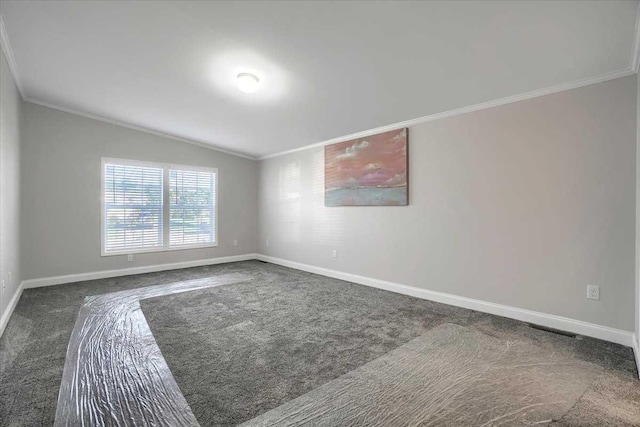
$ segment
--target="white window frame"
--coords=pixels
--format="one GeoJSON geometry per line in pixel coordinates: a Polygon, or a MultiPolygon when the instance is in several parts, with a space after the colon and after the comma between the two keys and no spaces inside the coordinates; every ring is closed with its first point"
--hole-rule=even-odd
{"type": "Polygon", "coordinates": [[[219,177],[217,168],[212,168],[195,166],[153,162],[103,157],[101,163],[101,246],[101,256],[115,256],[142,253],[164,252],[182,250],[212,247],[218,247],[218,185],[219,177]],[[145,248],[132,250],[114,251],[105,252],[106,235],[105,216],[105,164],[113,164],[133,166],[159,168],[163,170],[163,219],[162,223],[163,241],[163,246],[155,248],[145,248]],[[214,187],[214,242],[198,244],[170,246],[170,172],[171,169],[188,171],[205,172],[215,174],[214,187]]]}

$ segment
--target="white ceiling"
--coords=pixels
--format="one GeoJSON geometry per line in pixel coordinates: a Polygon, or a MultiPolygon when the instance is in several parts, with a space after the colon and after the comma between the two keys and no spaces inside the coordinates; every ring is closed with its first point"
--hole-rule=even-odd
{"type": "Polygon", "coordinates": [[[524,1],[442,2],[217,2],[3,1],[0,8],[25,98],[158,131],[258,157],[381,126],[630,68],[638,1],[528,2],[524,1]],[[241,71],[252,71],[263,80],[260,92],[250,95],[237,91],[234,77],[241,71]]]}

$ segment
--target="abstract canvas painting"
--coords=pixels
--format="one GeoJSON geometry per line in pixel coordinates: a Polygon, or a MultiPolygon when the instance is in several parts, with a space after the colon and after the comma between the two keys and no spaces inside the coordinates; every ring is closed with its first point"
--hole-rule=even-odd
{"type": "Polygon", "coordinates": [[[325,206],[331,207],[338,206],[390,206],[407,205],[408,201],[407,162],[407,129],[403,128],[367,137],[325,146],[325,206]]]}

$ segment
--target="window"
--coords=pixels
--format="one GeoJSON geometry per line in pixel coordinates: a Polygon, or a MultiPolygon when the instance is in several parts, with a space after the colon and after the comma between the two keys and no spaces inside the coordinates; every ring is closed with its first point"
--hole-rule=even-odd
{"type": "Polygon", "coordinates": [[[102,222],[102,256],[111,255],[217,246],[217,206],[216,202],[217,170],[213,169],[142,162],[115,159],[103,159],[102,166],[103,191],[102,222]]]}
{"type": "Polygon", "coordinates": [[[170,169],[169,175],[170,197],[170,246],[202,244],[215,242],[215,174],[210,172],[176,169],[170,169]]]}
{"type": "Polygon", "coordinates": [[[104,167],[104,252],[125,252],[129,250],[139,250],[161,248],[163,244],[163,168],[106,163],[104,167]]]}

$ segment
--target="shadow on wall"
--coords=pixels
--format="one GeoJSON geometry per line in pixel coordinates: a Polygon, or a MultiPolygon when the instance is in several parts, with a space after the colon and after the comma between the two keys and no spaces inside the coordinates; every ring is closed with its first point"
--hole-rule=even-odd
{"type": "Polygon", "coordinates": [[[324,154],[322,150],[313,154],[311,168],[311,199],[307,198],[307,206],[303,206],[302,182],[303,178],[302,174],[305,164],[298,160],[288,162],[280,166],[278,172],[278,209],[277,224],[275,228],[277,239],[285,243],[301,243],[303,227],[307,228],[310,232],[311,244],[321,246],[335,247],[343,245],[345,231],[344,222],[345,208],[328,208],[324,206],[324,154]],[[312,210],[305,217],[302,212],[312,210]]]}
{"type": "Polygon", "coordinates": [[[324,150],[320,150],[312,156],[312,174],[313,207],[312,244],[332,246],[341,246],[344,239],[343,212],[344,208],[326,208],[324,205],[324,150]]]}
{"type": "Polygon", "coordinates": [[[289,243],[299,243],[301,238],[301,185],[300,166],[299,162],[295,161],[287,164],[279,168],[279,193],[278,216],[277,235],[281,241],[289,243]]]}

